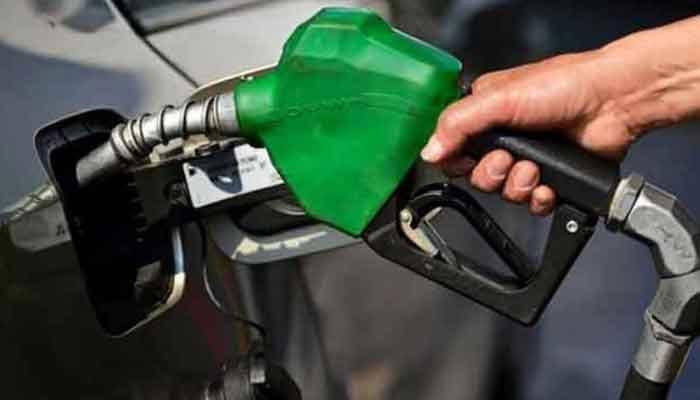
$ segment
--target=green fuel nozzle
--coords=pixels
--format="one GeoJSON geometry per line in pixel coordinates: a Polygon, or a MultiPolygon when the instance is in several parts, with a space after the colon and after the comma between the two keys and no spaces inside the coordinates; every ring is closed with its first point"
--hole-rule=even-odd
{"type": "Polygon", "coordinates": [[[328,7],[297,28],[286,43],[277,67],[270,73],[239,85],[234,94],[241,135],[266,147],[274,164],[298,200],[310,215],[352,235],[359,235],[406,175],[435,126],[439,113],[460,94],[458,81],[462,63],[445,52],[394,29],[371,10],[328,7]]]}
{"type": "Polygon", "coordinates": [[[395,29],[373,12],[365,9],[326,8],[298,27],[287,41],[277,67],[270,72],[238,85],[234,92],[146,115],[115,127],[108,143],[96,149],[78,164],[76,174],[81,186],[108,172],[117,170],[148,155],[155,145],[193,133],[229,136],[241,135],[268,150],[275,166],[299,202],[310,215],[354,236],[360,234],[406,175],[433,130],[441,110],[459,97],[460,62],[445,52],[395,29]]]}

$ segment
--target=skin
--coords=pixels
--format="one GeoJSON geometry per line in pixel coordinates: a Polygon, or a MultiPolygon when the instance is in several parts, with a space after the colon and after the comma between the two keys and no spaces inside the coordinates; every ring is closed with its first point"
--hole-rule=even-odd
{"type": "Polygon", "coordinates": [[[505,150],[494,150],[477,162],[464,156],[463,151],[470,138],[496,126],[506,126],[524,130],[535,130],[564,135],[586,150],[607,158],[622,159],[631,145],[648,130],[700,116],[700,16],[651,30],[638,32],[598,49],[581,53],[563,55],[535,63],[483,75],[472,84],[472,94],[451,105],[441,114],[435,131],[422,153],[423,159],[441,167],[450,175],[466,175],[474,187],[486,192],[501,192],[504,199],[518,204],[528,204],[531,214],[548,215],[556,204],[556,194],[552,189],[540,183],[538,165],[528,160],[517,161],[505,150]]]}

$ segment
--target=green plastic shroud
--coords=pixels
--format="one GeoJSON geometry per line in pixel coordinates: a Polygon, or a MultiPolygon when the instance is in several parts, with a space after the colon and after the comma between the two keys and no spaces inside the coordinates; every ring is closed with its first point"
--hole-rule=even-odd
{"type": "Polygon", "coordinates": [[[233,95],[243,136],[267,149],[275,166],[308,214],[354,236],[360,235],[408,172],[434,128],[441,109],[458,98],[461,63],[449,54],[394,29],[371,10],[345,8],[326,8],[298,27],[286,43],[277,67],[270,73],[239,85],[233,95]]]}

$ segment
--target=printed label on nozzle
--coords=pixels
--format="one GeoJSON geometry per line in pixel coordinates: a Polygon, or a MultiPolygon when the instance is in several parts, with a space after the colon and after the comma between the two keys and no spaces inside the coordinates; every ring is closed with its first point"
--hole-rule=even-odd
{"type": "Polygon", "coordinates": [[[246,144],[237,146],[230,151],[224,151],[204,158],[191,161],[183,164],[183,170],[193,206],[199,208],[211,205],[222,201],[240,197],[262,190],[282,185],[283,181],[278,172],[273,166],[268,153],[265,149],[257,148],[246,144]]]}

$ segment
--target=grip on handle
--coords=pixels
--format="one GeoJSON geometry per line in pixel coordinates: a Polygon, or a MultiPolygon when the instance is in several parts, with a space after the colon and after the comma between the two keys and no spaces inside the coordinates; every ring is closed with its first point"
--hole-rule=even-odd
{"type": "Polygon", "coordinates": [[[537,163],[540,168],[541,182],[555,190],[560,200],[573,205],[583,211],[603,216],[607,215],[611,198],[620,178],[619,165],[614,162],[602,159],[553,134],[543,133],[523,133],[503,128],[499,128],[470,139],[466,150],[469,155],[479,158],[491,150],[502,149],[509,151],[516,159],[526,159],[537,163]]]}
{"type": "Polygon", "coordinates": [[[648,380],[638,373],[634,367],[631,367],[628,372],[622,393],[620,397],[621,400],[666,400],[670,389],[670,384],[666,383],[659,383],[648,380]]]}

